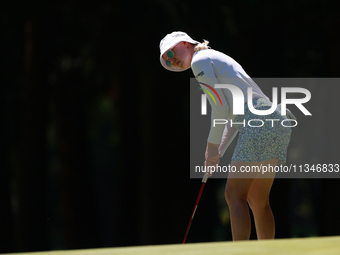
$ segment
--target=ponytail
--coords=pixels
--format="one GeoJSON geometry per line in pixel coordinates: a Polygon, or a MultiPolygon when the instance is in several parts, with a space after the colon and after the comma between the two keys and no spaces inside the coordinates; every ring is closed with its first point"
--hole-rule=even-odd
{"type": "Polygon", "coordinates": [[[203,41],[203,42],[198,44],[194,47],[194,51],[199,51],[203,49],[209,49],[210,47],[208,46],[209,42],[210,41],[204,40],[203,41]]]}

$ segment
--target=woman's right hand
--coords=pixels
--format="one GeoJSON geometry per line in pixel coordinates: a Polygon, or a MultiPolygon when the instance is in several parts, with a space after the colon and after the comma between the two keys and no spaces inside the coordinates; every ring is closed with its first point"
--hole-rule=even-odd
{"type": "MultiPolygon", "coordinates": [[[[205,155],[205,166],[207,170],[209,166],[212,166],[217,167],[217,166],[219,163],[219,159],[221,156],[218,150],[219,146],[219,144],[213,144],[208,142],[207,145],[205,155]]],[[[212,176],[212,172],[210,171],[208,174],[209,177],[212,176]]]]}

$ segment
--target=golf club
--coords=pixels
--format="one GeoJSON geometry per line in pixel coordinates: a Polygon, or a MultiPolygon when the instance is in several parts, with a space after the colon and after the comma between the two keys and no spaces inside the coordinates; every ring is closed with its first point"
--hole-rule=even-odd
{"type": "Polygon", "coordinates": [[[187,228],[184,238],[182,243],[184,244],[186,240],[191,224],[195,213],[201,196],[205,185],[207,181],[208,177],[208,175],[209,174],[205,173],[202,179],[202,182],[200,190],[196,201],[195,206],[193,211],[188,225],[187,228]]]}

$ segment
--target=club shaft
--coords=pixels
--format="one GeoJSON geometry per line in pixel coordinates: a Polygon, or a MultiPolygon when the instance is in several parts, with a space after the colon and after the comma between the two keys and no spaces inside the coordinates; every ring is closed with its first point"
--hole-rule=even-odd
{"type": "Polygon", "coordinates": [[[186,240],[189,230],[191,226],[192,221],[194,217],[194,215],[196,211],[198,204],[204,188],[205,184],[205,182],[202,182],[200,190],[196,201],[195,206],[193,211],[188,225],[187,228],[184,238],[182,243],[184,244],[186,240]]]}

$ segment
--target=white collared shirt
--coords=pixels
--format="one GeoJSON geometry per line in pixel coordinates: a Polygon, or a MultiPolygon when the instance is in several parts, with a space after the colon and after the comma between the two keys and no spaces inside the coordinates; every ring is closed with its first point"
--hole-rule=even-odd
{"type": "MultiPolygon", "coordinates": [[[[245,103],[247,100],[248,88],[252,87],[253,98],[268,98],[257,85],[248,75],[244,70],[241,65],[229,56],[215,50],[209,49],[205,49],[194,53],[192,58],[191,67],[194,74],[202,89],[209,90],[209,86],[214,88],[216,84],[231,84],[236,86],[242,90],[245,98],[245,103]]],[[[211,96],[207,95],[207,99],[209,100],[212,110],[211,119],[223,119],[230,120],[234,119],[233,110],[233,98],[229,89],[215,89],[221,99],[222,105],[219,101],[216,105],[211,96]]],[[[215,144],[221,144],[222,136],[227,138],[226,133],[228,133],[227,126],[223,125],[217,125],[214,127],[211,125],[208,142],[215,144]]],[[[231,137],[233,140],[236,135],[230,135],[230,129],[228,137],[231,137]]],[[[226,144],[230,144],[232,140],[230,141],[222,141],[226,144]]],[[[210,89],[210,93],[214,93],[210,89]]]]}

